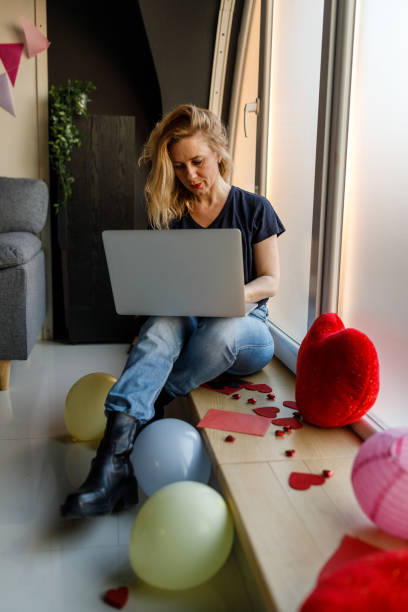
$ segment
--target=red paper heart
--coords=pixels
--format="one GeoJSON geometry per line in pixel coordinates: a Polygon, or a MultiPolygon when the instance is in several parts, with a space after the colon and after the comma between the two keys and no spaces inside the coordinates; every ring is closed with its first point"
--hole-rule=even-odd
{"type": "Polygon", "coordinates": [[[345,328],[340,318],[334,313],[326,313],[317,318],[302,342],[298,352],[296,382],[296,404],[305,420],[315,425],[323,427],[340,427],[356,421],[363,416],[375,401],[379,390],[379,365],[375,347],[366,335],[356,329],[345,328]]]}
{"type": "Polygon", "coordinates": [[[283,405],[286,407],[297,410],[297,406],[296,402],[288,400],[287,401],[283,401],[283,405]]]}
{"type": "Polygon", "coordinates": [[[271,406],[267,406],[265,407],[261,407],[253,409],[254,412],[259,415],[265,417],[270,418],[274,418],[280,411],[281,410],[277,407],[271,406]]]}
{"type": "Polygon", "coordinates": [[[229,395],[235,393],[237,389],[237,387],[229,387],[227,386],[221,389],[216,389],[216,391],[229,395]]]}
{"type": "Polygon", "coordinates": [[[225,431],[264,436],[268,430],[270,425],[270,421],[254,414],[238,413],[240,412],[213,409],[209,409],[206,414],[196,426],[200,428],[210,428],[225,431]]]}
{"type": "Polygon", "coordinates": [[[252,391],[258,391],[264,393],[268,393],[272,391],[272,389],[269,385],[265,384],[264,384],[249,383],[245,385],[245,388],[252,391]]]}
{"type": "Polygon", "coordinates": [[[201,385],[205,388],[211,389],[211,390],[228,395],[235,393],[240,387],[235,387],[237,386],[231,387],[227,386],[221,387],[215,387],[208,384],[201,385]]]}
{"type": "Polygon", "coordinates": [[[110,589],[105,593],[104,600],[107,604],[118,609],[123,608],[127,602],[128,598],[128,587],[120,587],[116,589],[110,589]]]}
{"type": "Polygon", "coordinates": [[[289,477],[289,485],[293,488],[299,490],[305,490],[309,489],[313,485],[322,485],[326,480],[324,476],[315,474],[307,473],[292,472],[289,477]]]}
{"type": "Polygon", "coordinates": [[[226,386],[224,387],[213,387],[212,385],[208,385],[207,383],[202,384],[204,385],[200,385],[206,389],[210,389],[213,391],[217,391],[217,393],[224,393],[224,395],[231,395],[231,393],[236,393],[237,389],[241,389],[243,387],[235,387],[237,386],[231,387],[226,386]]]}
{"type": "Polygon", "coordinates": [[[302,423],[297,419],[293,417],[283,417],[281,418],[274,419],[273,418],[272,423],[280,427],[289,427],[292,429],[299,429],[303,427],[302,423]]]}
{"type": "Polygon", "coordinates": [[[202,384],[203,387],[228,395],[236,392],[241,389],[245,387],[248,381],[242,379],[236,378],[231,375],[221,375],[221,376],[202,384]]]}

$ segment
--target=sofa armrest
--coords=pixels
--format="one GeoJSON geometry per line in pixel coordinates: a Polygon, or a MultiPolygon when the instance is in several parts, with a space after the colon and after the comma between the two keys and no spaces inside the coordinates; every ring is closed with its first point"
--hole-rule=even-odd
{"type": "Polygon", "coordinates": [[[49,194],[48,187],[44,181],[36,179],[0,177],[0,232],[19,232],[23,231],[37,234],[43,229],[47,215],[49,199],[49,194]]]}

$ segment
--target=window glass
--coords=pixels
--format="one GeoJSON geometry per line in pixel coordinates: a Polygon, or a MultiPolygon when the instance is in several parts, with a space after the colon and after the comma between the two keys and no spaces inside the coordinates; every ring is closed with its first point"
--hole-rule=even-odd
{"type": "Polygon", "coordinates": [[[252,9],[244,65],[240,85],[238,105],[239,112],[235,126],[235,132],[231,135],[234,143],[233,152],[233,159],[234,163],[232,177],[232,184],[251,192],[255,192],[256,148],[257,126],[257,114],[253,112],[247,113],[245,125],[244,120],[245,116],[244,111],[246,105],[256,101],[258,93],[259,52],[260,38],[260,24],[261,0],[255,0],[252,9]],[[247,132],[243,131],[246,124],[247,132]]]}
{"type": "Polygon", "coordinates": [[[346,189],[342,251],[339,314],[346,326],[356,328],[366,333],[376,346],[380,363],[380,394],[372,410],[373,415],[390,426],[408,425],[408,378],[406,365],[408,348],[408,291],[407,274],[408,252],[408,80],[406,75],[408,4],[405,0],[365,0],[357,3],[353,74],[348,147],[346,189]]]}
{"type": "Polygon", "coordinates": [[[267,196],[280,216],[287,230],[279,239],[279,246],[281,262],[281,283],[278,295],[269,301],[270,317],[272,322],[297,342],[301,342],[307,331],[313,208],[320,73],[324,0],[274,0],[273,21],[270,124],[269,129],[267,196]]]}

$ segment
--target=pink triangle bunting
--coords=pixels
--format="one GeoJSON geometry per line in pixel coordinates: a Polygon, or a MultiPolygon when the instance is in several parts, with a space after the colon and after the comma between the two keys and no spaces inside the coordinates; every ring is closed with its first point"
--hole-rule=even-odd
{"type": "Polygon", "coordinates": [[[19,17],[23,27],[26,40],[27,52],[29,58],[33,57],[48,48],[50,44],[48,40],[35,25],[22,15],[19,17]]]}
{"type": "Polygon", "coordinates": [[[12,99],[7,77],[5,73],[0,75],[0,107],[4,108],[8,112],[15,117],[14,105],[12,99]]]}
{"type": "Polygon", "coordinates": [[[24,45],[23,43],[10,43],[8,44],[0,44],[0,57],[7,72],[9,76],[11,82],[14,87],[17,76],[18,70],[20,63],[22,52],[24,45]]]}

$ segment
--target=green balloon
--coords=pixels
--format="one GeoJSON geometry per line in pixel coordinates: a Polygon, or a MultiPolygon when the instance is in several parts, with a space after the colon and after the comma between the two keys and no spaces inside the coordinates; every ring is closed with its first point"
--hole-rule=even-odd
{"type": "Polygon", "coordinates": [[[221,495],[209,486],[198,482],[188,481],[181,481],[162,487],[146,500],[136,516],[131,532],[129,548],[130,562],[136,574],[146,583],[159,588],[174,590],[188,589],[198,585],[209,579],[221,568],[227,559],[232,547],[234,536],[234,526],[227,506],[221,495]]]}

